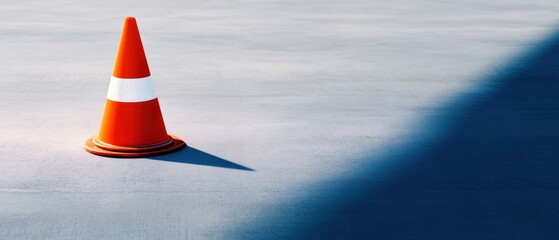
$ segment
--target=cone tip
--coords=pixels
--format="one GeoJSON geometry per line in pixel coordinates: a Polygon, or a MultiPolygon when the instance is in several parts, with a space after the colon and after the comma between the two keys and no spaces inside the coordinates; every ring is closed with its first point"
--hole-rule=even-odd
{"type": "Polygon", "coordinates": [[[134,16],[127,16],[124,21],[123,28],[113,72],[113,77],[124,78],[142,78],[150,76],[149,68],[147,62],[136,20],[134,16]]]}
{"type": "Polygon", "coordinates": [[[136,20],[134,16],[129,16],[125,17],[125,22],[135,22],[136,20]]]}

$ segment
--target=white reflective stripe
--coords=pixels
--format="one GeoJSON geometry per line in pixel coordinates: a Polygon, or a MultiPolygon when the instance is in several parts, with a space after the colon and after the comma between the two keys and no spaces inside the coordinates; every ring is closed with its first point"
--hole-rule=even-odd
{"type": "Polygon", "coordinates": [[[107,96],[107,99],[114,101],[123,102],[141,102],[151,100],[156,98],[155,87],[154,83],[151,77],[140,78],[134,79],[129,79],[119,78],[112,76],[111,79],[107,96]]]}

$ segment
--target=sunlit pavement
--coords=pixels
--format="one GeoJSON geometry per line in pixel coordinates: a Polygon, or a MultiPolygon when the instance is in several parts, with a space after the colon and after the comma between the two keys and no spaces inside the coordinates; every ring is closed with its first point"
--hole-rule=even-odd
{"type": "Polygon", "coordinates": [[[268,3],[247,1],[138,3],[134,2],[97,3],[89,1],[3,2],[0,11],[0,239],[291,239],[295,238],[436,239],[554,239],[556,233],[558,182],[553,173],[557,168],[557,94],[555,66],[559,4],[548,0],[527,2],[507,1],[469,1],[464,3],[433,1],[321,1],[268,3]],[[172,154],[142,159],[115,159],[96,156],[83,151],[83,143],[98,131],[124,16],[136,16],[168,132],[183,137],[190,147],[172,154]]]}

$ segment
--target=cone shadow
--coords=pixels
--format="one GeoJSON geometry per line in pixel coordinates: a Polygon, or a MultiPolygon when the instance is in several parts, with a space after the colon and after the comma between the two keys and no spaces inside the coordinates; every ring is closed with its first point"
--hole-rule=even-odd
{"type": "Polygon", "coordinates": [[[241,165],[224,159],[219,157],[189,146],[187,146],[177,151],[162,155],[148,157],[148,159],[163,161],[182,163],[188,164],[201,165],[215,167],[225,168],[238,170],[251,171],[255,171],[255,170],[241,165]]]}

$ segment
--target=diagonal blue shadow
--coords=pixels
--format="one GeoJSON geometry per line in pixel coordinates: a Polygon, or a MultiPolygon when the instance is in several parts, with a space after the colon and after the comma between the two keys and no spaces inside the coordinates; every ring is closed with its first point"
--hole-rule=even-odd
{"type": "Polygon", "coordinates": [[[234,169],[236,170],[255,171],[252,169],[244,166],[224,159],[189,146],[187,146],[177,151],[162,155],[148,157],[148,159],[164,161],[183,163],[188,164],[201,165],[215,167],[234,169]]]}
{"type": "MultiPolygon", "coordinates": [[[[374,177],[372,168],[363,172],[364,179],[357,181],[347,180],[340,186],[355,187],[348,198],[338,198],[335,210],[323,209],[322,215],[298,234],[303,239],[512,239],[551,239],[559,237],[559,34],[537,45],[543,47],[514,62],[508,71],[490,81],[498,84],[487,96],[479,96],[474,100],[461,98],[450,104],[450,108],[460,107],[462,111],[455,113],[444,113],[454,121],[441,138],[410,156],[392,158],[387,161],[402,161],[410,163],[393,172],[389,179],[381,184],[374,177]],[[465,107],[463,102],[474,103],[465,107]]],[[[436,131],[443,119],[433,119],[428,129],[436,131]]]]}
{"type": "MultiPolygon", "coordinates": [[[[537,45],[525,56],[512,62],[507,70],[487,81],[496,84],[487,95],[465,95],[450,103],[425,126],[428,131],[438,131],[445,128],[441,136],[409,154],[395,154],[380,160],[370,156],[371,165],[355,175],[320,183],[329,187],[306,198],[280,206],[277,212],[257,221],[254,226],[241,229],[239,234],[259,233],[263,236],[273,232],[275,237],[283,237],[305,239],[559,239],[559,33],[537,45]],[[298,209],[299,214],[288,214],[280,209],[298,209]],[[399,162],[403,165],[395,167],[390,164],[399,162]],[[378,175],[384,172],[390,172],[385,176],[378,175]]],[[[404,146],[398,151],[414,146],[404,146]]]]}

